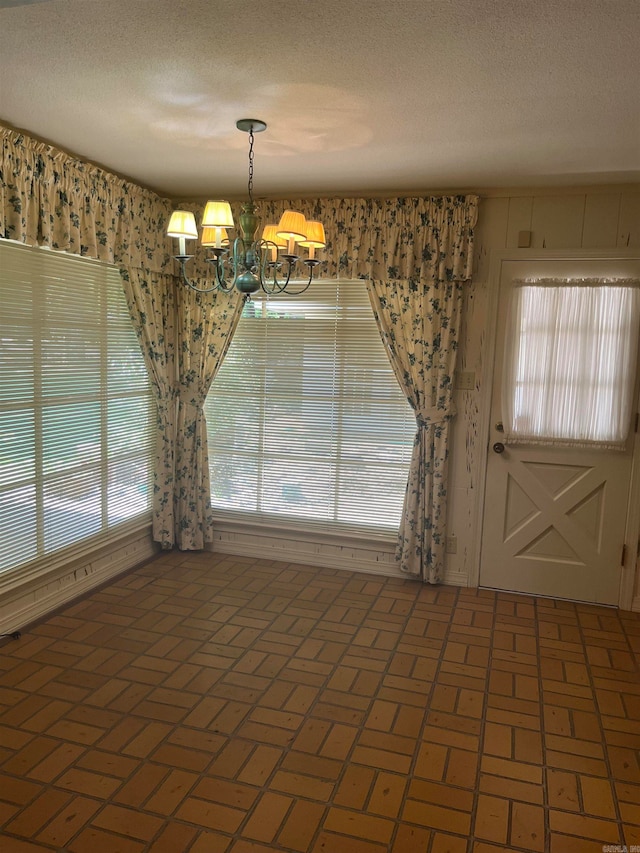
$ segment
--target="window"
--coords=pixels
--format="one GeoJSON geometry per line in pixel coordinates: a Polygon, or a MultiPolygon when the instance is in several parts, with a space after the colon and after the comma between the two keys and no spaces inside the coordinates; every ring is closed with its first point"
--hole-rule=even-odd
{"type": "Polygon", "coordinates": [[[415,430],[415,417],[394,376],[380,338],[363,281],[316,281],[302,296],[260,296],[247,303],[225,360],[213,383],[206,404],[213,508],[251,514],[255,518],[303,519],[330,527],[375,528],[376,532],[398,530],[415,430]]]}
{"type": "Polygon", "coordinates": [[[507,339],[503,391],[506,439],[514,442],[601,445],[611,447],[624,447],[630,426],[636,370],[640,321],[640,290],[637,283],[565,282],[548,280],[531,284],[520,284],[514,288],[507,339]]]}
{"type": "Polygon", "coordinates": [[[0,241],[0,570],[7,571],[114,528],[151,510],[155,409],[140,348],[129,315],[118,270],[105,264],[51,251],[0,241]]]}

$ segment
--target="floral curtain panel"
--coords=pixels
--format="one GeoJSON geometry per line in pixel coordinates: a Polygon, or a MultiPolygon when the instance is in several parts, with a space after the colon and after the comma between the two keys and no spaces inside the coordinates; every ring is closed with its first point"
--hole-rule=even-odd
{"type": "Polygon", "coordinates": [[[237,290],[230,294],[219,292],[200,294],[182,286],[178,291],[177,306],[177,319],[179,331],[177,433],[182,439],[177,443],[175,491],[176,533],[178,547],[184,550],[196,550],[204,548],[205,543],[213,540],[210,479],[209,475],[206,421],[203,407],[210,386],[226,354],[241,314],[244,301],[237,290]]]}
{"type": "Polygon", "coordinates": [[[446,530],[447,483],[449,424],[455,413],[452,395],[462,300],[462,284],[456,281],[405,281],[368,282],[370,298],[379,329],[397,379],[415,413],[417,426],[396,554],[401,570],[431,583],[443,581],[446,530]]]}
{"type": "Polygon", "coordinates": [[[157,273],[147,273],[135,268],[121,270],[125,293],[155,395],[157,407],[156,461],[154,471],[153,539],[166,549],[173,547],[176,529],[174,507],[176,434],[176,408],[178,389],[176,378],[175,327],[176,308],[175,301],[176,287],[174,277],[157,273]]]}

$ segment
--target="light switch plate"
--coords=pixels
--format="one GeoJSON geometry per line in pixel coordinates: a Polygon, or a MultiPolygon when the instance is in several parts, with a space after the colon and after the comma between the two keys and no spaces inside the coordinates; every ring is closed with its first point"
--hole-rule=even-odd
{"type": "Polygon", "coordinates": [[[459,390],[475,390],[475,371],[461,371],[456,373],[455,388],[459,390]]]}
{"type": "Polygon", "coordinates": [[[530,248],[532,239],[532,232],[530,231],[523,230],[518,232],[517,248],[530,248]]]}

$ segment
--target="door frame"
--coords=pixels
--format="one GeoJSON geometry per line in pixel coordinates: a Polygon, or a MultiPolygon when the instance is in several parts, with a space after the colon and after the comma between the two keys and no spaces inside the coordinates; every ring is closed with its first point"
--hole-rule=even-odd
{"type": "MultiPolygon", "coordinates": [[[[470,564],[469,586],[477,587],[479,583],[484,517],[486,480],[491,424],[491,410],[496,352],[499,298],[503,264],[508,261],[583,260],[640,260],[640,250],[629,249],[613,250],[588,250],[505,249],[491,251],[488,278],[487,329],[486,346],[483,355],[482,387],[479,404],[481,414],[478,432],[480,439],[477,467],[478,496],[475,502],[475,510],[472,528],[472,557],[470,564]]],[[[637,575],[640,580],[640,431],[633,436],[632,468],[625,530],[626,556],[622,569],[618,603],[619,609],[640,611],[640,593],[634,600],[633,596],[637,575]]]]}

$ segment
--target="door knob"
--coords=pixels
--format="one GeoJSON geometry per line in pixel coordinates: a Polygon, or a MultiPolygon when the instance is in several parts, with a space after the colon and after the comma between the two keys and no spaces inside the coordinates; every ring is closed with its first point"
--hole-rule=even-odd
{"type": "Polygon", "coordinates": [[[493,444],[493,448],[494,452],[499,454],[503,453],[505,449],[505,445],[501,442],[497,442],[493,444]]]}

